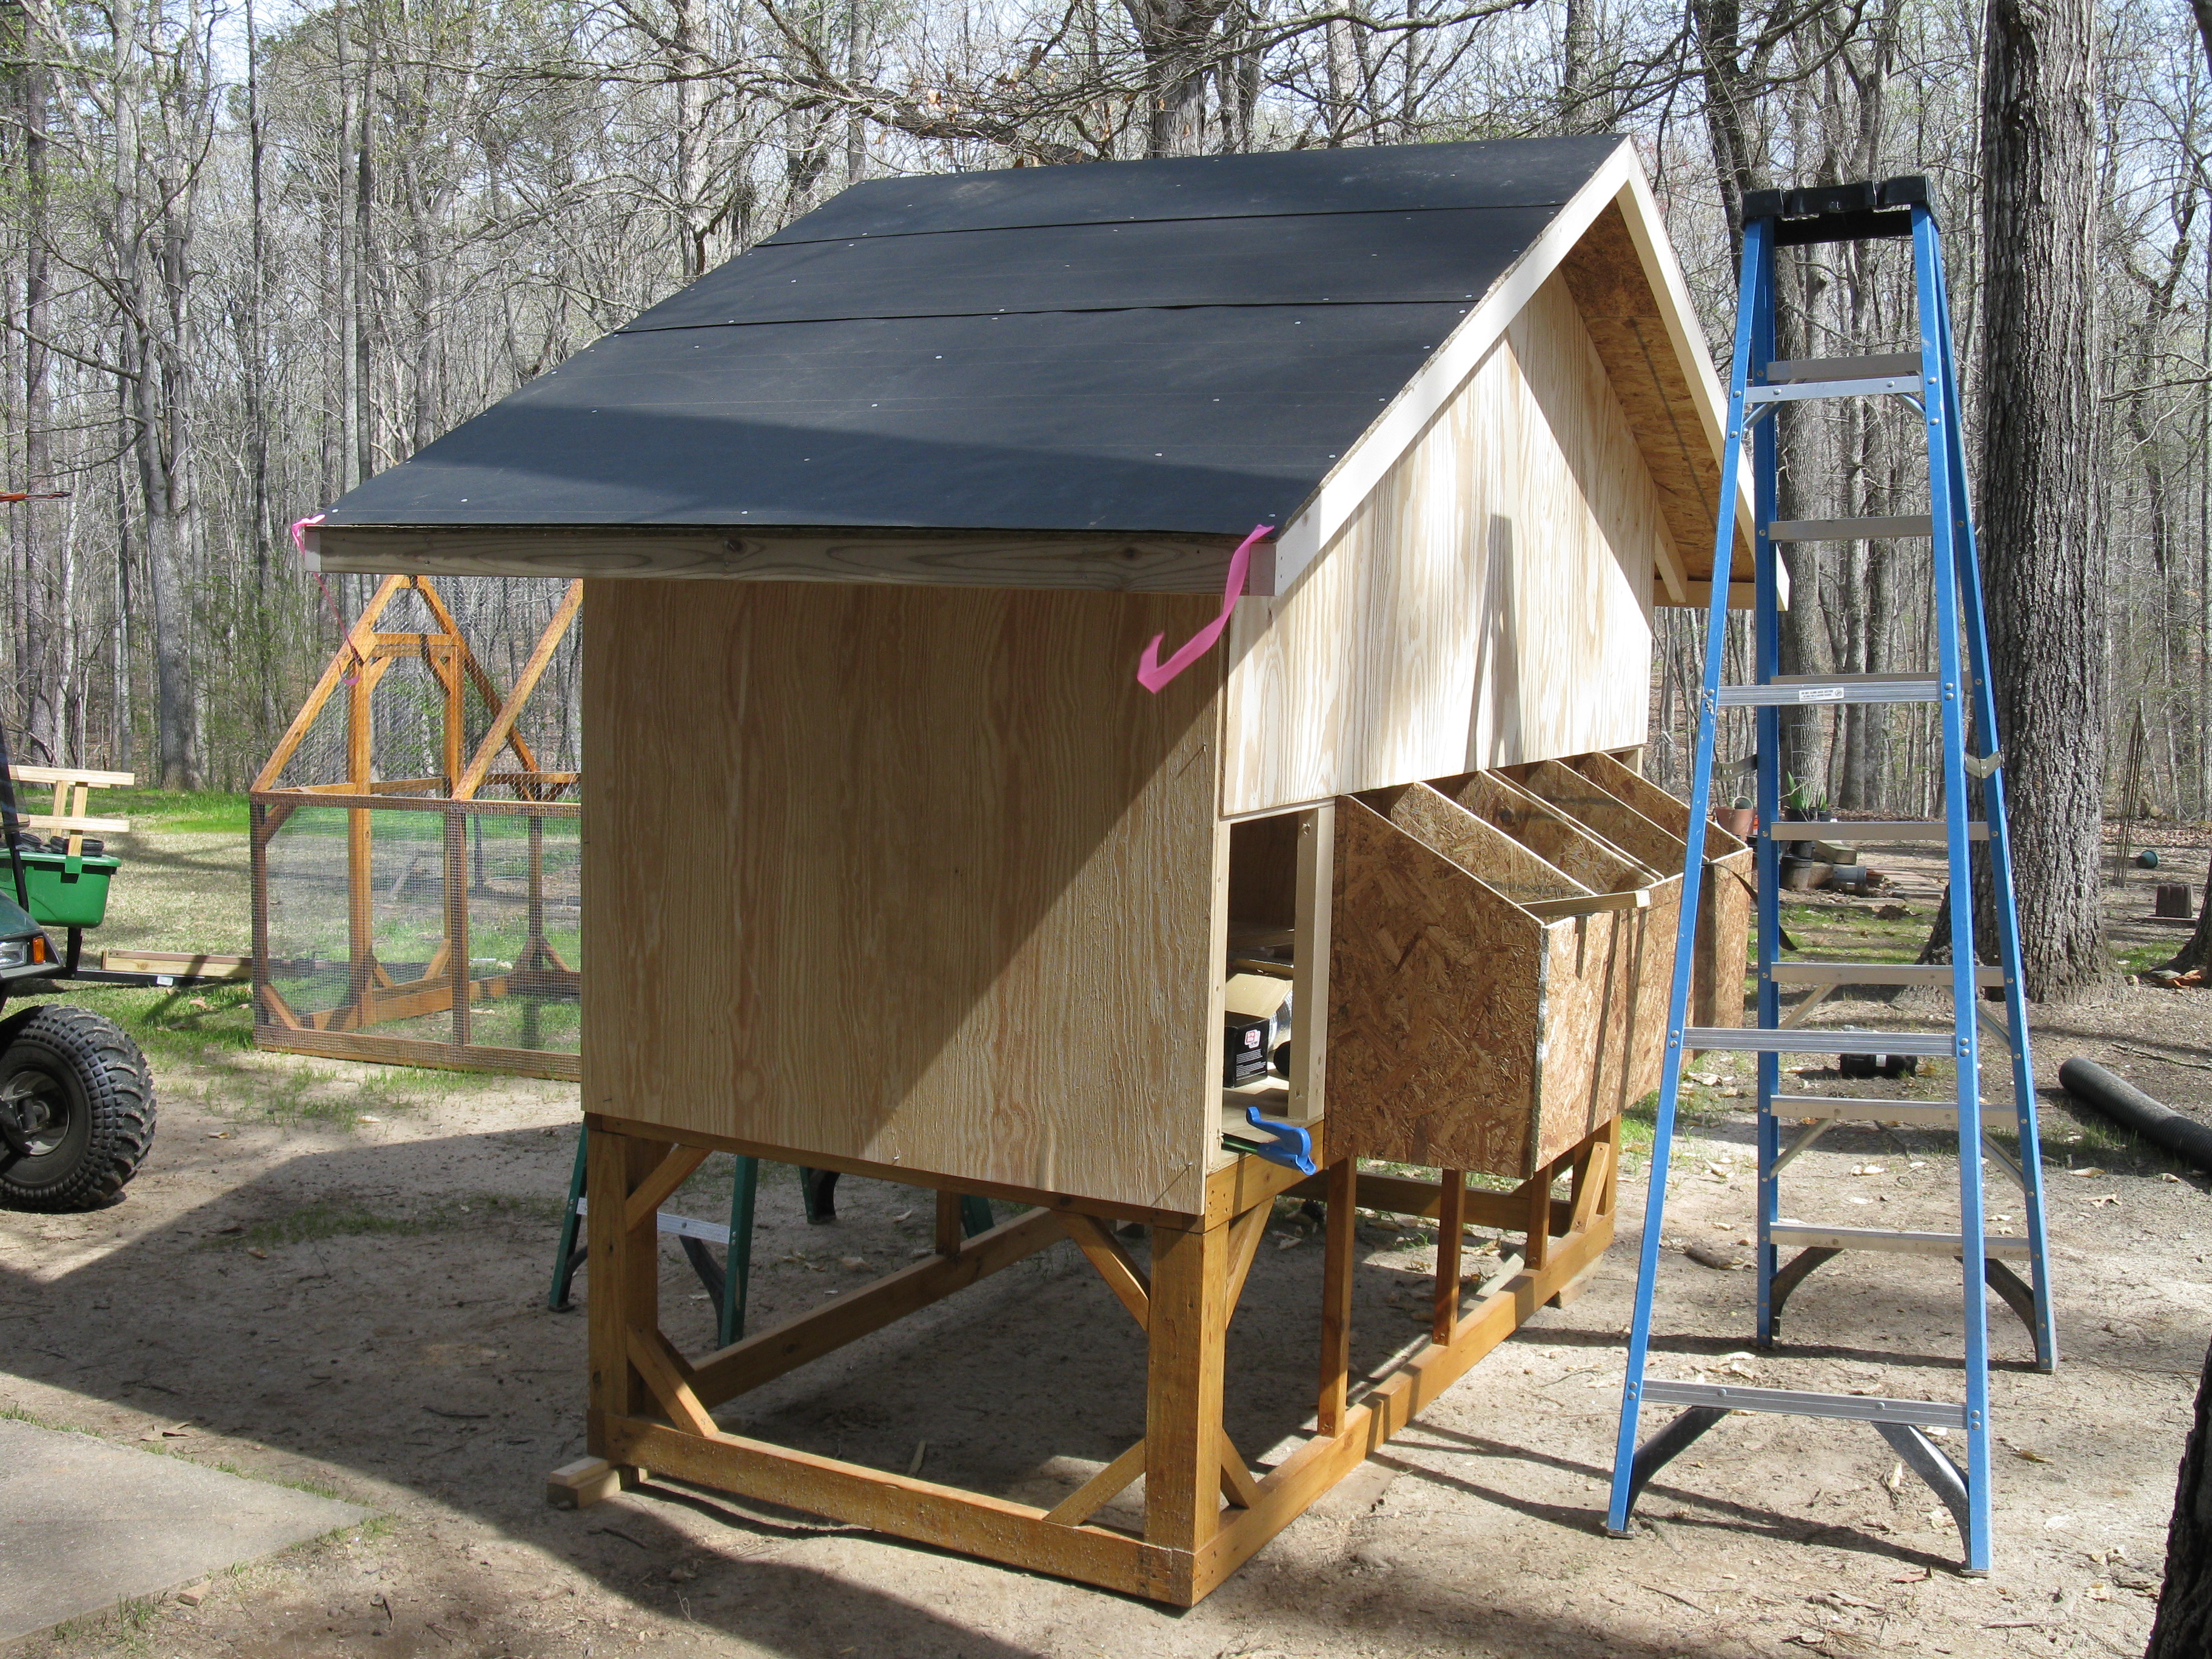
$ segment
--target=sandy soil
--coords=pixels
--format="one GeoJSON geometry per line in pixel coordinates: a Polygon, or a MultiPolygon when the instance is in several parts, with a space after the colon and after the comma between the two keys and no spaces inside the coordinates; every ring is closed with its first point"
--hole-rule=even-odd
{"type": "MultiPolygon", "coordinates": [[[[2179,1453],[2212,1317],[2205,1182],[2048,1097],[2045,1132],[2063,1364],[2036,1375],[2025,1332],[1993,1304],[1998,1571],[1964,1579],[1949,1520],[1869,1430],[1785,1419],[1730,1419],[1661,1476],[1628,1542],[1601,1534],[1644,1186],[1640,1158],[1625,1186],[1622,1237],[1580,1301],[1539,1317],[1203,1606],[1182,1613],[659,1483],[579,1514],[543,1505],[544,1472],[580,1453],[583,1320],[544,1309],[555,1221],[573,1150],[573,1088],[385,1072],[169,1042],[157,1048],[164,1117],[150,1164],[117,1207],[77,1218],[0,1214],[0,1409],[357,1499],[384,1518],[221,1579],[200,1607],[143,1602],[24,1645],[44,1656],[561,1655],[1018,1656],[1620,1655],[2139,1653],[2148,1626],[2179,1453]]],[[[1142,1425],[1141,1339],[1073,1247],[1061,1247],[731,1407],[732,1426],[868,1463],[1048,1502],[1137,1438],[1142,1425]]],[[[1793,1300],[1783,1350],[1752,1352],[1749,1274],[1704,1267],[1668,1250],[1659,1372],[1940,1398],[1954,1391],[1958,1289],[1939,1263],[1849,1257],[1820,1270],[1793,1300]]],[[[1256,1462],[1296,1442],[1312,1395],[1320,1249],[1301,1217],[1285,1212],[1231,1332],[1227,1431],[1256,1462]]],[[[771,1322],[927,1247],[927,1200],[900,1187],[847,1180],[836,1226],[808,1227],[787,1171],[764,1178],[755,1318],[771,1322]]],[[[2073,1052],[2136,1066],[2138,1082],[2204,1112],[2212,1060],[2212,1000],[2134,988],[2039,1030],[2041,1080],[2073,1052]]],[[[1935,1138],[1875,1132],[1832,1136],[1796,1165],[1789,1208],[1807,1217],[1942,1225],[1956,1175],[1935,1138]]],[[[1663,1234],[1669,1245],[1746,1257],[1752,1131],[1736,1074],[1717,1066],[1696,1100],[1663,1234]]],[[[1380,1366],[1418,1335],[1433,1253],[1420,1235],[1367,1228],[1357,1314],[1363,1365],[1380,1366]]],[[[708,1305],[672,1247],[662,1289],[671,1335],[694,1350],[711,1342],[708,1305]]],[[[726,1204],[727,1164],[712,1159],[678,1204],[708,1217],[726,1204]]],[[[1869,1025],[1899,1011],[1844,1004],[1832,1020],[1869,1025]]]]}

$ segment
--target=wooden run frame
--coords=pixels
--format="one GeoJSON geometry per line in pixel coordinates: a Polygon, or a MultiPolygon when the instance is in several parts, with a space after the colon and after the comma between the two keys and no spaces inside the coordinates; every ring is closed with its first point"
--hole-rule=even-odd
{"type": "Polygon", "coordinates": [[[544,938],[544,820],[580,817],[579,774],[544,771],[517,727],[523,711],[581,608],[583,583],[572,580],[510,690],[502,693],[478,660],[431,579],[393,574],[382,580],[250,789],[256,1043],[263,1048],[352,1060],[578,1079],[581,1068],[576,1054],[489,1047],[471,1041],[472,1006],[517,994],[575,999],[580,975],[544,938]],[[271,979],[268,870],[270,842],[302,806],[347,811],[348,989],[336,1007],[302,1013],[293,1009],[271,979]],[[377,955],[374,924],[374,826],[378,812],[437,812],[444,817],[444,939],[417,976],[396,981],[377,955]],[[468,860],[471,822],[495,815],[527,818],[526,946],[512,968],[495,975],[471,976],[468,860]],[[396,660],[425,661],[443,695],[442,771],[435,777],[390,780],[374,777],[374,690],[396,660]],[[318,717],[342,691],[346,725],[346,777],[286,788],[280,781],[318,717]],[[377,625],[396,597],[409,590],[418,595],[436,626],[424,633],[383,631],[377,625]],[[368,1027],[441,1012],[453,1014],[450,1041],[368,1034],[368,1027]],[[471,687],[495,713],[472,751],[466,744],[466,697],[471,687]],[[515,800],[478,800],[487,785],[512,790],[515,800]],[[511,756],[513,769],[493,771],[502,755],[511,756]]]}
{"type": "MultiPolygon", "coordinates": [[[[1363,1173],[1345,1156],[1311,1178],[1248,1156],[1211,1174],[1202,1215],[1132,1211],[1079,1198],[932,1180],[947,1191],[1025,1200],[1036,1207],[971,1239],[941,1228],[937,1255],[712,1354],[687,1358],[659,1330],[656,1198],[713,1148],[753,1154],[773,1149],[595,1114],[589,1115],[589,1447],[593,1455],[552,1473],[548,1496],[556,1504],[588,1505],[658,1471],[690,1484],[812,1512],[910,1540],[1177,1606],[1193,1606],[1545,1304],[1570,1300],[1613,1235],[1618,1120],[1605,1126],[1508,1194],[1468,1188],[1458,1170],[1432,1182],[1363,1173]],[[775,1444],[720,1429],[714,1408],[1031,1255],[1070,1237],[1148,1335],[1146,1430],[1143,1438],[1048,1510],[775,1444]],[[1223,1431],[1224,1337],[1277,1197],[1317,1198],[1328,1205],[1319,1387],[1310,1437],[1272,1468],[1253,1468],[1223,1431]],[[1379,1379],[1355,1378],[1350,1361],[1358,1207],[1441,1220],[1437,1301],[1430,1342],[1379,1379]],[[1468,1304],[1457,1273],[1461,1230],[1477,1224],[1523,1234],[1521,1267],[1468,1304]],[[1097,1522],[1095,1515],[1143,1475],[1142,1535],[1097,1522]],[[1135,1220],[1152,1228],[1149,1273],[1120,1244],[1115,1224],[1135,1220]]],[[[854,1172],[913,1183],[903,1171],[853,1164],[854,1172]]]]}

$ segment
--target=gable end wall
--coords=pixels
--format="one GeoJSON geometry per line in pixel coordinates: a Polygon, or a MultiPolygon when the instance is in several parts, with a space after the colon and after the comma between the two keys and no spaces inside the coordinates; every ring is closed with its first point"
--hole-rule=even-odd
{"type": "Polygon", "coordinates": [[[1642,743],[1647,725],[1652,568],[1667,535],[1659,495],[1564,277],[1546,282],[1412,449],[1398,461],[1288,594],[1242,603],[1231,627],[1223,813],[1239,817],[1391,784],[1642,743]]]}

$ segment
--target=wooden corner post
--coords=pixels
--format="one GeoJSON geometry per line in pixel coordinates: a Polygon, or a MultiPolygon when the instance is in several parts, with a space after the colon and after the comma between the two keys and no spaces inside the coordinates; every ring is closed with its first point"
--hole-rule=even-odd
{"type": "Polygon", "coordinates": [[[1153,1226],[1149,1316],[1146,1461],[1146,1541],[1177,1552],[1194,1552],[1210,1543],[1218,1528],[1224,1464],[1221,1433],[1231,1228],[1225,1224],[1188,1231],[1153,1226]]]}
{"type": "Polygon", "coordinates": [[[657,1214],[648,1212],[638,1226],[629,1224],[630,1196],[644,1185],[664,1158],[681,1156],[675,1146],[603,1129],[589,1131],[586,1166],[588,1262],[587,1327],[589,1377],[587,1444],[601,1458],[611,1455],[607,1425],[613,1419],[657,1415],[659,1407],[650,1387],[632,1362],[632,1334],[659,1332],[657,1214]]]}

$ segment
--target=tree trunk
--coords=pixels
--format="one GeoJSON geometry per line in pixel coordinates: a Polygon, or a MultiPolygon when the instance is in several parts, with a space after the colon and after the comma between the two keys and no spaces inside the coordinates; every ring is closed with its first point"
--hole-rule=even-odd
{"type": "Polygon", "coordinates": [[[2196,927],[2191,937],[2174,957],[2163,965],[2164,969],[2180,973],[2186,973],[2212,965],[2212,883],[2207,883],[2207,901],[2201,908],[2196,927]]]}
{"type": "MultiPolygon", "coordinates": [[[[47,203],[47,73],[27,40],[21,78],[22,185],[25,204],[22,368],[23,386],[22,489],[37,493],[52,489],[52,430],[53,423],[50,354],[44,342],[51,329],[47,203]]],[[[13,643],[19,687],[17,714],[27,729],[31,757],[52,763],[60,757],[59,695],[63,690],[53,671],[53,634],[67,619],[51,611],[47,574],[58,516],[52,503],[33,500],[21,502],[14,514],[21,543],[18,565],[17,635],[13,643]]]]}
{"type": "Polygon", "coordinates": [[[2194,1421],[2185,1448],[2169,1527],[2165,1579],[2144,1659],[2199,1659],[2212,1650],[2212,1350],[2209,1352],[2196,1402],[2194,1421]]]}
{"type": "Polygon", "coordinates": [[[1984,63],[1983,266],[1985,322],[1980,514],[1985,605],[2005,778],[2027,994],[2039,1000],[2063,1000],[2104,988],[2112,976],[2100,926],[2098,863],[2105,744],[2100,679],[2106,618],[2096,457],[2098,406],[2090,343],[2096,339],[2096,22],[2088,0],[1993,0],[1988,10],[1984,63]]]}

